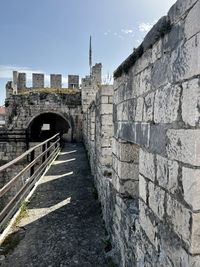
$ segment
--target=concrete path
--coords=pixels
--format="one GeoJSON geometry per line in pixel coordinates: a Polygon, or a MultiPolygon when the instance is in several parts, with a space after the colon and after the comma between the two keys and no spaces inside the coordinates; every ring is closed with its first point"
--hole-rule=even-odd
{"type": "Polygon", "coordinates": [[[95,198],[95,193],[86,155],[82,144],[67,144],[47,173],[41,180],[28,206],[28,215],[23,218],[16,228],[16,232],[10,237],[9,244],[2,249],[3,253],[8,253],[4,256],[1,256],[0,265],[12,267],[44,267],[62,267],[60,266],[81,267],[100,267],[107,266],[104,253],[105,245],[105,231],[101,217],[101,211],[98,202],[95,198]]]}

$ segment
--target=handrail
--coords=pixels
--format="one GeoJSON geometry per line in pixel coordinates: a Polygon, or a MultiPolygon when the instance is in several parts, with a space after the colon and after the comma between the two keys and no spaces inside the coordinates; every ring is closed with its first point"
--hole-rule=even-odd
{"type": "Polygon", "coordinates": [[[4,171],[6,169],[16,163],[21,160],[26,156],[28,155],[34,150],[39,147],[40,147],[53,139],[59,136],[59,133],[57,133],[57,134],[50,138],[37,145],[32,148],[31,148],[15,159],[8,163],[0,167],[0,172],[4,171]]]}
{"type": "Polygon", "coordinates": [[[3,228],[19,206],[20,202],[26,197],[35,184],[52,160],[56,157],[60,150],[59,141],[60,143],[60,135],[59,133],[35,146],[31,148],[21,155],[15,159],[8,163],[0,167],[0,172],[2,172],[13,165],[17,163],[25,157],[29,155],[31,156],[31,162],[26,166],[16,175],[0,189],[0,198],[4,196],[16,183],[21,176],[26,172],[30,170],[30,173],[26,180],[23,182],[22,186],[9,201],[0,213],[0,230],[4,229],[3,228]],[[35,159],[35,149],[42,147],[42,151],[35,159]],[[36,170],[34,169],[36,164],[42,158],[42,162],[36,170]]]}
{"type": "Polygon", "coordinates": [[[37,161],[37,160],[47,153],[57,142],[57,141],[53,143],[50,147],[37,157],[29,164],[22,170],[13,178],[2,188],[0,190],[0,197],[4,195],[12,186],[18,179],[24,173],[32,167],[37,161]]]}

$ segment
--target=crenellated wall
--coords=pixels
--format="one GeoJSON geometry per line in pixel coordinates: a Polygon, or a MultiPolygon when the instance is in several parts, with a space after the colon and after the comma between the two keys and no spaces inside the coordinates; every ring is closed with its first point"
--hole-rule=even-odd
{"type": "MultiPolygon", "coordinates": [[[[113,258],[119,266],[158,267],[187,267],[200,267],[200,184],[199,180],[200,166],[200,127],[199,123],[200,113],[199,109],[200,85],[200,0],[178,0],[165,17],[161,18],[147,35],[142,43],[117,69],[114,74],[113,119],[114,125],[112,148],[105,148],[102,112],[98,107],[103,105],[102,91],[100,89],[90,103],[90,98],[84,101],[88,104],[84,111],[85,120],[83,122],[86,130],[84,138],[103,210],[104,219],[111,238],[113,258]],[[112,151],[112,177],[111,173],[111,162],[105,158],[110,157],[112,151]],[[109,171],[105,168],[108,164],[109,171]],[[108,178],[104,173],[109,173],[108,178]]],[[[110,140],[111,136],[112,123],[105,119],[105,128],[110,140]]]]}

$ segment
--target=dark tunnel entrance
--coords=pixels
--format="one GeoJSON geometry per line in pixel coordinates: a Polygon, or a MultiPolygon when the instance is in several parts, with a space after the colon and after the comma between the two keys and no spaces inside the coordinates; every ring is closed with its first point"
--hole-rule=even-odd
{"type": "Polygon", "coordinates": [[[34,142],[40,142],[45,140],[49,138],[58,133],[65,137],[66,141],[72,141],[72,130],[68,121],[61,116],[55,113],[44,113],[33,119],[33,120],[30,124],[27,130],[28,137],[29,141],[34,142]]]}

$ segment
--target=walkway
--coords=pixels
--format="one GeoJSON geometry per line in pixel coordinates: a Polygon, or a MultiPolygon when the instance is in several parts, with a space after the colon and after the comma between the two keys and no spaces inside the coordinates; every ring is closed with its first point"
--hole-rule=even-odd
{"type": "Polygon", "coordinates": [[[95,200],[95,193],[86,155],[82,144],[69,144],[60,154],[47,173],[41,180],[28,206],[28,215],[23,218],[16,228],[16,232],[9,241],[13,244],[5,258],[1,256],[0,265],[12,267],[59,267],[63,266],[78,267],[100,267],[107,266],[104,253],[105,243],[104,245],[105,235],[105,231],[101,217],[100,207],[97,200],[95,200]]]}

